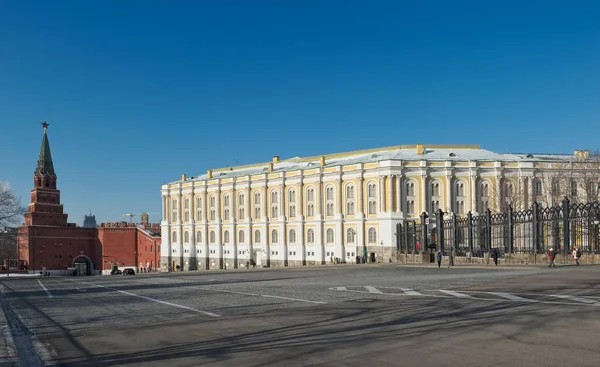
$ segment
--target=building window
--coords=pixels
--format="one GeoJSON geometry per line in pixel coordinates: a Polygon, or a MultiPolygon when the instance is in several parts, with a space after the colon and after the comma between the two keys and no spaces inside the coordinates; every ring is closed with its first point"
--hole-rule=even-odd
{"type": "Polygon", "coordinates": [[[190,211],[189,213],[190,207],[190,201],[188,197],[187,196],[184,200],[184,219],[187,223],[189,221],[190,217],[190,211]]]}
{"type": "Polygon", "coordinates": [[[210,233],[210,243],[213,244],[214,244],[216,240],[215,237],[215,233],[216,232],[212,231],[210,233]]]}
{"type": "Polygon", "coordinates": [[[430,185],[430,199],[429,203],[430,203],[428,210],[430,214],[437,212],[440,208],[440,183],[437,181],[433,181],[430,185]]]}
{"type": "Polygon", "coordinates": [[[368,186],[368,214],[371,215],[375,215],[377,211],[377,191],[376,184],[371,182],[368,186]]]}
{"type": "Polygon", "coordinates": [[[353,185],[350,185],[346,186],[346,215],[354,215],[355,213],[354,206],[355,208],[354,193],[354,187],[353,185]]]}
{"type": "Polygon", "coordinates": [[[202,235],[200,231],[199,230],[196,234],[196,241],[197,243],[201,243],[202,239],[202,235]]]}
{"type": "Polygon", "coordinates": [[[466,184],[462,181],[458,181],[455,186],[456,190],[455,205],[455,212],[460,215],[464,215],[466,213],[465,210],[465,204],[466,200],[465,193],[466,192],[465,188],[466,184]]]}
{"type": "Polygon", "coordinates": [[[488,210],[489,206],[490,196],[489,184],[487,181],[483,181],[485,182],[480,183],[480,197],[478,203],[478,210],[481,214],[482,213],[488,210]]]}
{"type": "Polygon", "coordinates": [[[216,216],[216,212],[215,207],[216,199],[214,195],[212,196],[211,196],[209,200],[209,204],[210,210],[209,209],[210,216],[210,220],[213,221],[215,220],[216,216]]]}
{"type": "Polygon", "coordinates": [[[242,193],[241,192],[238,196],[238,218],[239,220],[243,220],[245,216],[244,207],[245,203],[244,200],[244,194],[242,193]]]}
{"type": "Polygon", "coordinates": [[[326,216],[333,216],[334,214],[334,202],[335,204],[334,197],[334,188],[329,186],[326,189],[326,216]]]}
{"type": "Polygon", "coordinates": [[[254,195],[254,219],[260,219],[261,215],[261,205],[260,201],[261,199],[260,194],[259,192],[255,192],[254,195]]]}
{"type": "Polygon", "coordinates": [[[415,195],[415,186],[414,182],[411,181],[406,184],[406,196],[409,197],[414,197],[415,195]]]}
{"type": "Polygon", "coordinates": [[[256,243],[260,243],[261,241],[261,235],[259,230],[256,230],[254,233],[254,242],[256,243]]]}
{"type": "Polygon", "coordinates": [[[271,217],[274,218],[278,217],[278,192],[276,191],[272,191],[271,194],[271,217]]]}
{"type": "Polygon", "coordinates": [[[178,220],[177,215],[177,201],[178,200],[174,199],[172,201],[172,221],[174,222],[178,220]]]}
{"type": "Polygon", "coordinates": [[[329,228],[326,232],[326,239],[327,243],[333,243],[334,241],[334,233],[333,229],[329,228]]]}
{"type": "Polygon", "coordinates": [[[197,199],[197,221],[201,221],[202,219],[202,199],[203,198],[199,197],[197,199]]]}
{"type": "Polygon", "coordinates": [[[577,182],[573,181],[570,183],[571,187],[571,194],[572,198],[573,198],[577,197],[578,193],[578,189],[577,182]]]}
{"type": "Polygon", "coordinates": [[[307,216],[310,217],[314,217],[315,209],[314,196],[314,189],[310,187],[307,191],[307,216]]]}
{"type": "Polygon", "coordinates": [[[289,242],[291,243],[295,243],[296,241],[296,234],[294,229],[290,229],[289,234],[289,242]]]}
{"type": "Polygon", "coordinates": [[[538,180],[535,180],[534,183],[534,194],[535,196],[539,196],[543,195],[542,190],[542,182],[538,180]]]}
{"type": "Polygon", "coordinates": [[[244,235],[244,231],[242,230],[240,230],[238,234],[238,242],[240,243],[244,243],[245,240],[244,235]]]}
{"type": "Polygon", "coordinates": [[[290,190],[288,193],[289,201],[288,217],[293,218],[296,216],[296,195],[295,190],[290,190]]]}
{"type": "Polygon", "coordinates": [[[278,242],[278,233],[276,229],[273,229],[271,233],[271,241],[273,244],[277,244],[278,242]]]}
{"type": "Polygon", "coordinates": [[[229,231],[227,230],[225,230],[223,234],[224,239],[224,243],[229,243],[229,231]]]}
{"type": "Polygon", "coordinates": [[[353,228],[349,228],[347,231],[347,242],[350,243],[354,243],[355,241],[355,232],[353,228]]]}
{"type": "Polygon", "coordinates": [[[225,220],[229,220],[230,210],[230,200],[229,195],[224,195],[223,198],[223,219],[225,220]]]}
{"type": "Polygon", "coordinates": [[[371,227],[368,231],[368,242],[371,244],[377,243],[377,233],[375,228],[371,227]]]}
{"type": "Polygon", "coordinates": [[[307,234],[307,242],[310,243],[314,243],[314,230],[312,229],[308,229],[307,234]]]}
{"type": "Polygon", "coordinates": [[[189,243],[189,233],[190,232],[186,231],[184,233],[184,243],[187,243],[185,244],[189,243]]]}
{"type": "Polygon", "coordinates": [[[174,231],[172,233],[172,241],[173,243],[177,243],[177,233],[178,232],[174,231]]]}

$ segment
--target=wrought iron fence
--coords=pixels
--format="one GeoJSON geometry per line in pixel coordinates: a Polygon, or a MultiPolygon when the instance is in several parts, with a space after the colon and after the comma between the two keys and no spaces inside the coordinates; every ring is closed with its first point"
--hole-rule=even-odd
{"type": "MultiPolygon", "coordinates": [[[[562,253],[569,253],[576,246],[582,253],[600,253],[600,203],[595,202],[572,204],[566,197],[560,205],[542,208],[538,203],[534,203],[530,209],[515,211],[510,207],[504,212],[493,213],[488,209],[484,214],[460,216],[445,213],[440,210],[435,213],[435,240],[433,244],[436,250],[446,253],[453,251],[458,256],[464,256],[468,253],[475,257],[483,257],[487,252],[496,251],[502,256],[507,253],[543,253],[551,248],[562,253]]],[[[402,253],[415,251],[417,244],[422,238],[421,249],[427,249],[428,219],[427,213],[422,213],[420,226],[413,220],[398,225],[398,250],[402,253]]]]}

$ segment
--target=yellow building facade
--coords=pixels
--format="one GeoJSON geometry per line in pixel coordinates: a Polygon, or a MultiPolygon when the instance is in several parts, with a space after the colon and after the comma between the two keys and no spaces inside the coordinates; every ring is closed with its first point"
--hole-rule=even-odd
{"type": "Polygon", "coordinates": [[[396,256],[396,223],[419,218],[421,212],[432,213],[439,209],[459,215],[499,209],[507,203],[521,209],[527,207],[535,200],[552,199],[549,194],[554,166],[561,165],[574,156],[501,154],[482,149],[476,145],[418,145],[398,146],[320,156],[282,160],[275,156],[271,162],[213,170],[195,178],[183,175],[182,179],[162,186],[162,230],[161,267],[163,271],[243,268],[249,266],[298,266],[327,263],[337,258],[341,262],[354,262],[365,254],[385,263],[396,256]]]}

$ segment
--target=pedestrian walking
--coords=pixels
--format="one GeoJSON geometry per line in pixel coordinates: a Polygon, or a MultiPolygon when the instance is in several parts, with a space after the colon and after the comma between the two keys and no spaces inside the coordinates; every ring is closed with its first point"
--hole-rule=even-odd
{"type": "Polygon", "coordinates": [[[499,251],[497,248],[494,248],[492,252],[492,254],[493,260],[496,266],[498,265],[498,261],[499,251]]]}
{"type": "Polygon", "coordinates": [[[576,266],[580,266],[579,260],[581,256],[581,253],[577,246],[575,246],[573,250],[573,256],[576,266]]]}
{"type": "Polygon", "coordinates": [[[550,267],[555,267],[556,251],[553,250],[553,248],[550,248],[547,254],[549,261],[550,261],[549,266],[550,267]]]}
{"type": "Polygon", "coordinates": [[[441,251],[438,251],[436,255],[436,259],[438,266],[438,268],[442,268],[441,267],[442,256],[441,251]]]}

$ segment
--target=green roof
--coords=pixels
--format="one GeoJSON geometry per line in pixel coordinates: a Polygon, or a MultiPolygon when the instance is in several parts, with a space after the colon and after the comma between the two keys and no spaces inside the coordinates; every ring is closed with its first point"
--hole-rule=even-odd
{"type": "Polygon", "coordinates": [[[35,171],[35,175],[47,175],[51,176],[56,177],[53,165],[51,154],[50,147],[46,131],[44,128],[44,134],[42,142],[39,156],[36,170],[35,171]]]}

